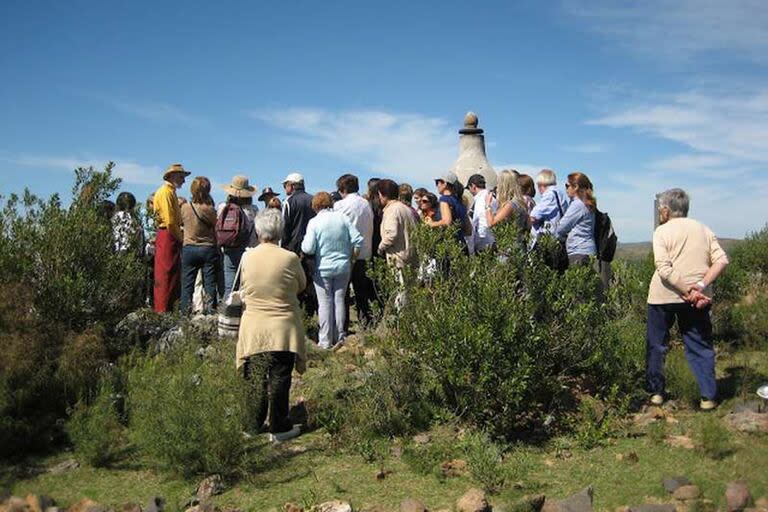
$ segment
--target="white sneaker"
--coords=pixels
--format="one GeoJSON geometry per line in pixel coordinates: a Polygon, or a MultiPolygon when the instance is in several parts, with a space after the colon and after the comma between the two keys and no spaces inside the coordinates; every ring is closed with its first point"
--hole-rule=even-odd
{"type": "Polygon", "coordinates": [[[300,425],[293,425],[292,429],[286,432],[274,433],[269,435],[269,440],[275,443],[279,443],[295,438],[299,436],[301,432],[300,425]]]}
{"type": "Polygon", "coordinates": [[[658,406],[662,405],[664,402],[664,398],[662,394],[653,394],[650,398],[651,405],[652,404],[658,406]]]}
{"type": "Polygon", "coordinates": [[[700,410],[704,411],[708,411],[712,410],[716,408],[717,404],[714,400],[712,400],[702,397],[700,401],[700,410]]]}

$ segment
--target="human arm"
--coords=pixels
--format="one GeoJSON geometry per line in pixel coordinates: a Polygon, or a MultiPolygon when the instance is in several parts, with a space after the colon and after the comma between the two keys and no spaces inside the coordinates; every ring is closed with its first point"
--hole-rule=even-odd
{"type": "Polygon", "coordinates": [[[539,203],[534,206],[529,215],[529,220],[532,226],[539,227],[544,220],[551,217],[557,209],[556,197],[554,191],[548,191],[543,194],[539,203]]]}
{"type": "Polygon", "coordinates": [[[301,261],[298,256],[292,253],[291,264],[291,270],[295,277],[297,286],[297,293],[304,291],[307,285],[306,275],[302,266],[301,261]]]}
{"type": "Polygon", "coordinates": [[[660,228],[657,228],[653,236],[653,250],[655,267],[658,274],[662,281],[675,288],[683,297],[688,296],[689,288],[684,281],[682,275],[673,266],[672,259],[669,253],[667,241],[660,232],[660,228]]]}
{"type": "Polygon", "coordinates": [[[301,244],[301,250],[304,254],[311,255],[315,254],[317,247],[317,243],[315,231],[315,217],[308,222],[307,227],[306,233],[303,240],[301,244]]]}
{"type": "Polygon", "coordinates": [[[389,212],[385,211],[382,218],[380,229],[381,240],[377,249],[379,254],[384,254],[386,250],[392,246],[396,238],[397,232],[397,218],[389,212]]]}
{"type": "Polygon", "coordinates": [[[498,208],[494,215],[490,205],[490,199],[485,208],[485,214],[487,223],[489,227],[492,227],[499,224],[509,218],[512,213],[513,209],[511,202],[506,202],[502,207],[498,208]]]}
{"type": "Polygon", "coordinates": [[[582,218],[585,213],[586,208],[582,203],[580,206],[574,205],[567,209],[555,230],[555,236],[563,240],[566,239],[570,232],[582,218]]]}
{"type": "Polygon", "coordinates": [[[167,187],[163,187],[155,194],[154,205],[155,212],[163,226],[176,238],[179,243],[183,243],[183,236],[181,226],[181,213],[175,193],[167,187]]]}
{"type": "Polygon", "coordinates": [[[426,217],[425,221],[430,227],[450,226],[453,221],[453,217],[451,209],[449,203],[445,201],[440,201],[439,205],[440,211],[440,220],[436,221],[426,217]]]}
{"type": "Polygon", "coordinates": [[[352,252],[352,259],[355,260],[358,256],[361,248],[363,244],[364,240],[362,235],[350,221],[345,217],[345,222],[347,226],[353,251],[352,252]]]}

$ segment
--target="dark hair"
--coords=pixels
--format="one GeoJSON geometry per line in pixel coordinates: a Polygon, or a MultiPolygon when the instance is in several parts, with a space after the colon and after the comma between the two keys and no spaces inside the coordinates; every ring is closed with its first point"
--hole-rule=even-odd
{"type": "Polygon", "coordinates": [[[232,203],[240,206],[249,205],[253,205],[253,198],[249,196],[247,197],[239,197],[228,195],[226,201],[228,203],[232,203]]]}
{"type": "Polygon", "coordinates": [[[210,194],[211,184],[208,178],[201,176],[197,176],[192,182],[190,189],[192,197],[190,202],[197,204],[204,204],[213,205],[213,200],[210,194]]]}
{"type": "Polygon", "coordinates": [[[522,194],[531,198],[535,197],[535,186],[534,181],[532,177],[526,174],[521,174],[518,178],[518,182],[520,186],[522,194]]]}
{"type": "Polygon", "coordinates": [[[115,204],[110,200],[102,200],[100,203],[100,209],[103,216],[108,219],[111,218],[114,213],[115,209],[115,204]]]}
{"type": "Polygon", "coordinates": [[[413,191],[413,196],[418,196],[422,197],[429,192],[426,188],[420,187],[413,191]]]}
{"type": "Polygon", "coordinates": [[[474,174],[469,178],[467,186],[474,185],[482,189],[486,188],[486,181],[484,177],[480,174],[474,174]]]}
{"type": "Polygon", "coordinates": [[[399,188],[397,184],[393,180],[387,179],[382,179],[377,183],[378,192],[389,200],[397,200],[399,196],[399,188]]]}
{"type": "Polygon", "coordinates": [[[118,196],[116,200],[116,207],[117,211],[131,211],[135,208],[136,204],[136,198],[132,193],[128,192],[121,192],[118,196]]]}
{"type": "Polygon", "coordinates": [[[337,190],[342,193],[346,193],[346,194],[358,192],[359,190],[359,182],[358,178],[354,175],[350,174],[345,174],[337,179],[336,184],[337,190]]]}
{"type": "Polygon", "coordinates": [[[427,200],[428,200],[431,208],[436,209],[437,209],[439,202],[437,197],[434,193],[430,192],[426,192],[422,197],[422,201],[427,200]]]}
{"type": "Polygon", "coordinates": [[[399,187],[399,200],[409,205],[412,201],[413,194],[413,190],[411,185],[406,183],[402,183],[399,187]]]}

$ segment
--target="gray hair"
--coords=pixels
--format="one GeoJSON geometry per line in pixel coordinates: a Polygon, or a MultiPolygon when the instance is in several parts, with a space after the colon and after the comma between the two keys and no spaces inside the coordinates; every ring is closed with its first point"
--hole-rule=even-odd
{"type": "Polygon", "coordinates": [[[536,180],[536,184],[546,186],[556,185],[557,181],[556,180],[556,176],[555,172],[549,169],[542,169],[537,175],[536,180]]]}
{"type": "Polygon", "coordinates": [[[254,228],[258,234],[260,241],[273,242],[279,241],[282,235],[283,227],[283,217],[281,212],[273,208],[269,208],[261,211],[257,214],[254,220],[254,228]]]}
{"type": "Polygon", "coordinates": [[[660,194],[658,199],[660,208],[664,207],[668,209],[671,217],[687,217],[689,209],[690,201],[688,194],[683,190],[679,188],[674,188],[665,191],[660,194]]]}

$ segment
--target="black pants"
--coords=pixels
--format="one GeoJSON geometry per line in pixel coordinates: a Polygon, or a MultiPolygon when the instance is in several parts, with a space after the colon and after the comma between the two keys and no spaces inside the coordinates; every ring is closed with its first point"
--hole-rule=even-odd
{"type": "Polygon", "coordinates": [[[295,354],[287,351],[276,351],[256,354],[248,358],[244,365],[244,376],[254,387],[253,391],[256,396],[255,423],[256,430],[261,429],[267,417],[267,412],[269,409],[269,432],[276,433],[289,431],[293,426],[289,417],[289,393],[291,385],[291,377],[295,362],[295,354]]]}
{"type": "Polygon", "coordinates": [[[307,284],[306,288],[298,294],[299,302],[309,318],[314,316],[318,310],[318,304],[315,289],[313,285],[313,277],[315,270],[315,262],[314,257],[305,255],[301,260],[301,264],[304,271],[307,284]]]}
{"type": "Polygon", "coordinates": [[[358,315],[358,320],[363,327],[367,327],[371,325],[373,320],[371,306],[372,301],[375,300],[376,295],[373,281],[368,277],[367,272],[368,262],[365,260],[356,260],[353,265],[351,275],[349,287],[348,286],[345,303],[347,310],[345,330],[349,333],[349,308],[351,301],[349,290],[353,288],[354,292],[355,305],[358,315]]]}

